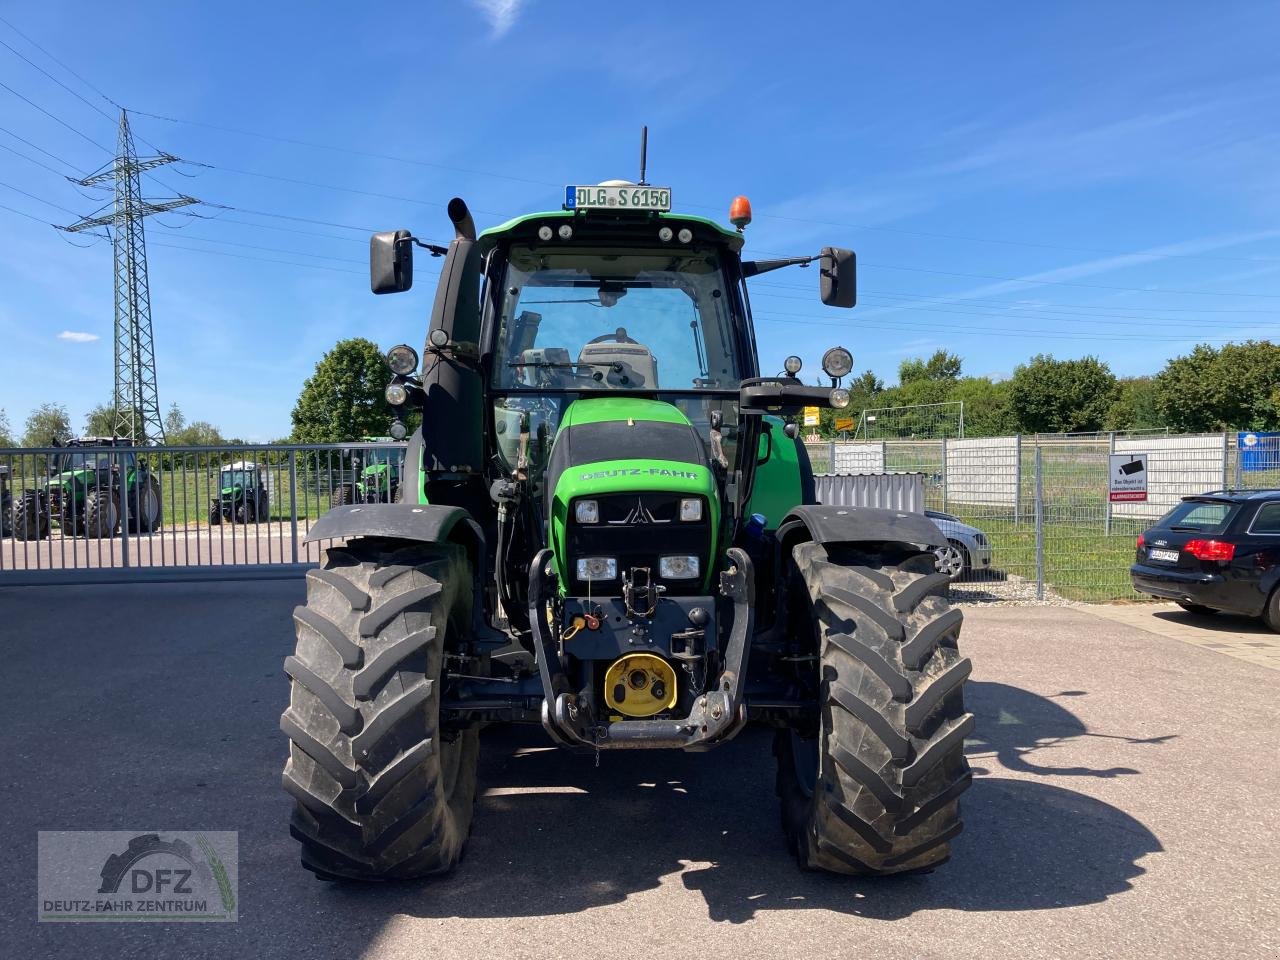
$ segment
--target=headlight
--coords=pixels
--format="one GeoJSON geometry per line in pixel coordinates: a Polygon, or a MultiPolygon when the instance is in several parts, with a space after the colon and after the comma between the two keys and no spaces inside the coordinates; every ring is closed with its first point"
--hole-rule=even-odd
{"type": "Polygon", "coordinates": [[[576,563],[577,580],[588,581],[614,580],[617,576],[617,562],[615,558],[597,557],[579,558],[576,563]]]}
{"type": "Polygon", "coordinates": [[[599,522],[598,502],[594,500],[578,500],[575,504],[575,518],[579,523],[590,524],[594,524],[599,522]]]}
{"type": "Polygon", "coordinates": [[[700,572],[699,558],[694,555],[660,556],[659,565],[659,575],[664,579],[692,579],[698,577],[700,572]]]}
{"type": "Polygon", "coordinates": [[[390,405],[395,407],[402,406],[407,400],[408,393],[406,387],[400,383],[392,383],[387,386],[385,393],[386,400],[390,405]]]}
{"type": "Polygon", "coordinates": [[[417,369],[419,359],[416,351],[408,345],[400,344],[390,349],[386,356],[387,365],[393,373],[402,376],[409,375],[417,369]]]}
{"type": "Polygon", "coordinates": [[[690,522],[700,521],[702,518],[702,498],[685,498],[680,501],[680,520],[690,522]]]}
{"type": "Polygon", "coordinates": [[[851,372],[853,365],[853,357],[847,349],[838,346],[830,349],[824,353],[821,363],[824,371],[827,375],[838,379],[847,375],[851,372]]]}
{"type": "Polygon", "coordinates": [[[831,391],[829,401],[831,406],[838,409],[842,409],[848,406],[850,402],[850,395],[847,389],[837,388],[831,391]]]}

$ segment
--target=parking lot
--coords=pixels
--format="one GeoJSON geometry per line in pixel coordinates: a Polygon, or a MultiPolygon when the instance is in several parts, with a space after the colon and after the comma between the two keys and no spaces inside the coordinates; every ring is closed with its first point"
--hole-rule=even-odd
{"type": "Polygon", "coordinates": [[[963,803],[966,826],[950,863],[928,876],[874,882],[798,871],[781,843],[768,733],[752,729],[712,754],[607,753],[600,762],[555,751],[536,729],[496,729],[488,734],[474,834],[466,861],[449,879],[402,885],[344,886],[318,882],[300,868],[286,825],[290,804],[278,785],[285,741],[276,724],[288,692],[280,661],[293,647],[290,610],[303,594],[299,581],[0,589],[5,670],[0,676],[0,712],[7,740],[1,820],[11,853],[0,953],[6,956],[517,957],[708,954],[750,957],[1275,957],[1280,950],[1279,670],[1072,607],[969,606],[963,642],[976,667],[967,697],[979,721],[968,751],[977,777],[963,803]],[[239,830],[239,921],[235,924],[36,924],[36,834],[37,830],[239,830]]]}

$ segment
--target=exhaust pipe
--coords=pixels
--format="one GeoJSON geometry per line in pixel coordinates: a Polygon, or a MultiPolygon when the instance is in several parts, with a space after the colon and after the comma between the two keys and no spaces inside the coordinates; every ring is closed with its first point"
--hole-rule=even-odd
{"type": "Polygon", "coordinates": [[[475,241],[477,236],[473,219],[464,200],[456,196],[448,202],[447,213],[455,228],[455,238],[475,241]]]}

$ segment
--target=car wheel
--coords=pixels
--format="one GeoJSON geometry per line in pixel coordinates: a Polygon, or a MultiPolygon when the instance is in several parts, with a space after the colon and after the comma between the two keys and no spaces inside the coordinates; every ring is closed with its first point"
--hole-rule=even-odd
{"type": "Polygon", "coordinates": [[[960,545],[950,540],[945,546],[937,548],[934,552],[936,570],[946,575],[953,581],[960,580],[970,566],[967,551],[960,545]]]}
{"type": "Polygon", "coordinates": [[[1262,619],[1267,626],[1274,631],[1280,632],[1280,588],[1276,588],[1272,592],[1267,602],[1262,619]]]}
{"type": "Polygon", "coordinates": [[[1195,603],[1183,601],[1175,601],[1179,607],[1190,613],[1198,615],[1210,615],[1218,613],[1216,609],[1195,603]]]}

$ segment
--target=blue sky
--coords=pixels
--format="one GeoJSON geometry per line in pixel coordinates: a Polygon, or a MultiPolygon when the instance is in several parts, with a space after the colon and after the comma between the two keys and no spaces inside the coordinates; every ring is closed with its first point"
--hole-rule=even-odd
{"type": "MultiPolygon", "coordinates": [[[[820,306],[814,273],[794,270],[762,277],[753,297],[764,366],[797,351],[812,371],[824,348],[839,341],[890,383],[902,358],[945,346],[963,355],[966,373],[1006,376],[1032,353],[1102,356],[1119,375],[1150,373],[1197,342],[1275,336],[1280,297],[1280,7],[1258,3],[830,4],[819,7],[651,2],[641,7],[541,0],[480,0],[443,4],[117,4],[0,4],[0,15],[119,104],[194,124],[135,116],[136,134],[162,149],[200,164],[162,168],[146,185],[152,198],[178,191],[237,209],[189,208],[214,220],[170,215],[147,222],[160,401],[252,441],[286,435],[293,399],[319,356],[340,337],[363,334],[383,345],[421,342],[432,295],[429,276],[408,296],[374,298],[367,290],[365,230],[407,226],[423,237],[448,236],[443,203],[463,195],[482,227],[519,212],[558,207],[563,183],[636,176],[638,127],[650,125],[649,180],[673,187],[676,209],[724,218],[733,195],[749,195],[756,213],[746,248],[760,255],[806,253],[829,243],[859,252],[861,303],[851,314],[820,306]],[[304,142],[324,148],[213,129],[217,126],[304,142]]],[[[28,410],[47,399],[66,402],[78,429],[88,408],[111,396],[111,255],[106,242],[80,250],[47,226],[0,208],[0,404],[19,433],[28,410]]],[[[114,107],[0,22],[0,81],[80,133],[74,132],[1,87],[0,94],[0,205],[61,225],[105,200],[58,175],[97,170],[115,142],[114,107]],[[49,72],[87,103],[22,61],[14,50],[49,72]]]]}

